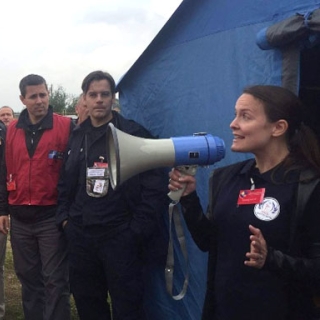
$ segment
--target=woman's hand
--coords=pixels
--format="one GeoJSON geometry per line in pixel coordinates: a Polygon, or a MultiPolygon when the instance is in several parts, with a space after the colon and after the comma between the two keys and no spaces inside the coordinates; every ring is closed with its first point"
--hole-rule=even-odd
{"type": "Polygon", "coordinates": [[[250,252],[246,252],[246,257],[250,260],[247,260],[243,263],[247,266],[256,268],[260,269],[264,266],[267,256],[268,251],[267,249],[267,245],[263,235],[260,229],[256,228],[251,225],[249,225],[249,230],[250,230],[252,234],[250,237],[250,252]]]}
{"type": "Polygon", "coordinates": [[[185,186],[185,189],[182,195],[183,196],[185,196],[193,192],[196,188],[196,180],[194,176],[182,174],[178,169],[173,168],[170,172],[169,175],[169,184],[168,186],[169,190],[173,191],[177,191],[183,189],[185,186]]]}

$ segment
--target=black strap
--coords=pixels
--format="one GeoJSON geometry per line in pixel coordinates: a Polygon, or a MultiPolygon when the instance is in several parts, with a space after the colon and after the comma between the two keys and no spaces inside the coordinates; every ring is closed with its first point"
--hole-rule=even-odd
{"type": "MultiPolygon", "coordinates": [[[[180,200],[181,196],[185,189],[186,184],[183,188],[177,191],[171,191],[167,194],[172,201],[169,206],[169,241],[167,259],[165,271],[166,287],[168,292],[174,300],[181,300],[185,295],[187,290],[189,279],[189,267],[187,250],[183,227],[181,221],[179,207],[177,206],[180,200]],[[180,246],[185,262],[186,269],[185,274],[185,278],[182,290],[178,295],[173,295],[172,291],[173,287],[174,260],[173,234],[173,227],[174,225],[176,232],[177,236],[180,246]]],[[[198,165],[192,165],[188,166],[182,166],[176,167],[180,170],[181,174],[195,175],[197,170],[198,165]]]]}

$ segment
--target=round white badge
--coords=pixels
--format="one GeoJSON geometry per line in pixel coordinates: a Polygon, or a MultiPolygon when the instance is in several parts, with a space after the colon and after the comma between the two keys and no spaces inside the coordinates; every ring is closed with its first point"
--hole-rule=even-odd
{"type": "Polygon", "coordinates": [[[261,203],[255,205],[254,209],[254,213],[257,218],[264,221],[269,221],[273,220],[277,218],[280,212],[280,207],[279,203],[276,199],[268,197],[265,197],[261,203]]]}

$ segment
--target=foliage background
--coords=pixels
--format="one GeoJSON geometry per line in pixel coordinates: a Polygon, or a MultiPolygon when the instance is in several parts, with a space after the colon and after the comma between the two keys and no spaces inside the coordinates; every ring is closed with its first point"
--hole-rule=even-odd
{"type": "Polygon", "coordinates": [[[66,90],[61,86],[56,87],[55,89],[53,85],[50,85],[48,89],[49,91],[49,104],[53,106],[53,108],[54,112],[65,115],[71,115],[75,114],[75,107],[79,98],[79,96],[72,95],[66,92],[66,90]]]}

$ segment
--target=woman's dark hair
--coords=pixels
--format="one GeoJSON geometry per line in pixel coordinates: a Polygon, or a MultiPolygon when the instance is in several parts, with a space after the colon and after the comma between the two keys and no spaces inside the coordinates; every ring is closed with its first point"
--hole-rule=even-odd
{"type": "Polygon", "coordinates": [[[109,73],[98,70],[90,73],[85,77],[82,83],[82,85],[81,87],[84,94],[85,94],[88,92],[90,84],[94,81],[106,80],[109,82],[112,95],[113,94],[115,94],[115,82],[113,78],[109,73]]]}
{"type": "Polygon", "coordinates": [[[289,151],[289,155],[284,163],[287,169],[311,167],[320,175],[320,154],[319,143],[314,132],[308,126],[303,123],[305,108],[300,99],[293,93],[289,90],[279,86],[267,85],[256,85],[248,87],[243,90],[243,93],[249,94],[262,102],[267,117],[270,122],[275,122],[281,119],[286,120],[288,124],[288,129],[286,135],[289,151]]]}

